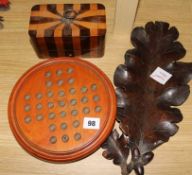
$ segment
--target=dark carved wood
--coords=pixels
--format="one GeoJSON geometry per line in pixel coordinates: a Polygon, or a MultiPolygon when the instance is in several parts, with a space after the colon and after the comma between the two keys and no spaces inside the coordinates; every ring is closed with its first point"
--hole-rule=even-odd
{"type": "Polygon", "coordinates": [[[116,130],[114,130],[102,147],[105,149],[103,156],[108,159],[112,159],[114,163],[121,167],[122,175],[128,175],[133,169],[137,175],[144,175],[144,166],[152,160],[154,155],[152,151],[159,146],[169,140],[170,136],[173,136],[178,130],[178,126],[175,124],[182,120],[182,115],[179,109],[173,107],[183,104],[188,97],[190,92],[189,87],[187,84],[192,78],[192,63],[177,62],[187,53],[181,43],[177,41],[179,35],[178,30],[174,27],[169,27],[169,24],[164,22],[149,22],[143,27],[136,27],[132,32],[131,39],[134,49],[128,50],[125,55],[125,63],[117,67],[114,76],[114,83],[116,87],[117,103],[117,119],[122,133],[120,136],[116,130]],[[172,78],[164,85],[163,85],[150,78],[151,73],[158,67],[160,67],[171,74],[172,74],[172,78]],[[131,157],[130,162],[127,162],[130,155],[131,157]]]}

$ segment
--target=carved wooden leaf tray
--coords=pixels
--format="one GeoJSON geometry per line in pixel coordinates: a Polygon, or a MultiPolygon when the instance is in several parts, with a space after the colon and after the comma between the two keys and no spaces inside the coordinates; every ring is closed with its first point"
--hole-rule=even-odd
{"type": "Polygon", "coordinates": [[[114,76],[114,83],[116,87],[117,103],[117,121],[122,132],[120,135],[115,129],[111,134],[108,139],[103,145],[104,150],[103,155],[106,159],[112,159],[114,164],[119,165],[121,168],[122,175],[128,175],[133,169],[137,175],[144,175],[144,166],[152,160],[154,155],[152,151],[159,146],[169,140],[170,136],[173,136],[178,130],[176,123],[180,122],[183,118],[180,110],[175,107],[183,104],[188,97],[190,92],[190,87],[186,84],[192,79],[192,63],[188,63],[178,62],[181,58],[185,56],[186,51],[180,42],[176,41],[179,35],[178,30],[174,27],[170,27],[168,23],[164,22],[149,22],[143,27],[136,27],[131,34],[131,42],[134,48],[127,51],[125,55],[125,62],[117,67],[114,76]],[[168,74],[170,76],[167,82],[161,83],[168,74]],[[152,78],[152,74],[155,74],[156,78],[152,78]],[[131,156],[130,162],[128,162],[128,157],[131,156]]]}

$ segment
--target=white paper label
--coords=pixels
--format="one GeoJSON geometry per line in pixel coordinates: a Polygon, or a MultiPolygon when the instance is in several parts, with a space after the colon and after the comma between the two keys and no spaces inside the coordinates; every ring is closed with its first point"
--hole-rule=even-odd
{"type": "Polygon", "coordinates": [[[171,74],[159,67],[157,67],[150,76],[151,78],[163,85],[172,77],[172,74],[171,74]]]}
{"type": "Polygon", "coordinates": [[[86,129],[99,129],[100,127],[100,118],[85,117],[83,123],[83,128],[86,129]]]}

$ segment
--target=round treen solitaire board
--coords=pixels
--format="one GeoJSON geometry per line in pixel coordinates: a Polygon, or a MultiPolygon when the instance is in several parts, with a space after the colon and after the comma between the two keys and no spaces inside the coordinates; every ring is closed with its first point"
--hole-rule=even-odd
{"type": "Polygon", "coordinates": [[[41,62],[30,69],[19,79],[14,88],[10,97],[9,104],[9,123],[14,135],[21,146],[32,155],[38,158],[50,161],[59,162],[68,162],[78,160],[87,156],[100,147],[112,130],[115,121],[116,109],[116,99],[114,89],[110,81],[104,73],[91,63],[75,58],[60,58],[56,59],[52,59],[41,62]]]}

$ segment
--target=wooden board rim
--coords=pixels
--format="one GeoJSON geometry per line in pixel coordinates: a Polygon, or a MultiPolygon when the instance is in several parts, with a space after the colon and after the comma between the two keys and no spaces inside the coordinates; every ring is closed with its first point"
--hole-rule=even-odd
{"type": "Polygon", "coordinates": [[[22,77],[18,80],[14,87],[10,96],[8,107],[8,111],[9,123],[12,131],[16,139],[23,148],[32,155],[40,159],[47,160],[45,161],[60,162],[70,162],[78,160],[83,158],[89,155],[98,149],[105,140],[110,133],[114,125],[115,120],[116,108],[116,98],[113,86],[108,78],[101,70],[91,63],[85,61],[78,58],[58,58],[56,59],[50,59],[39,63],[34,66],[24,73],[22,77]],[[111,119],[106,125],[106,126],[103,131],[93,142],[89,143],[88,143],[87,147],[77,152],[62,155],[56,154],[40,151],[33,147],[32,149],[31,146],[25,141],[27,140],[22,139],[13,121],[14,113],[12,109],[13,109],[15,96],[18,90],[18,89],[27,75],[31,73],[36,68],[45,64],[49,64],[56,61],[60,61],[67,60],[65,59],[72,61],[78,61],[82,63],[85,63],[89,65],[95,69],[101,74],[108,85],[111,99],[112,106],[111,107],[110,119],[111,119]]]}

